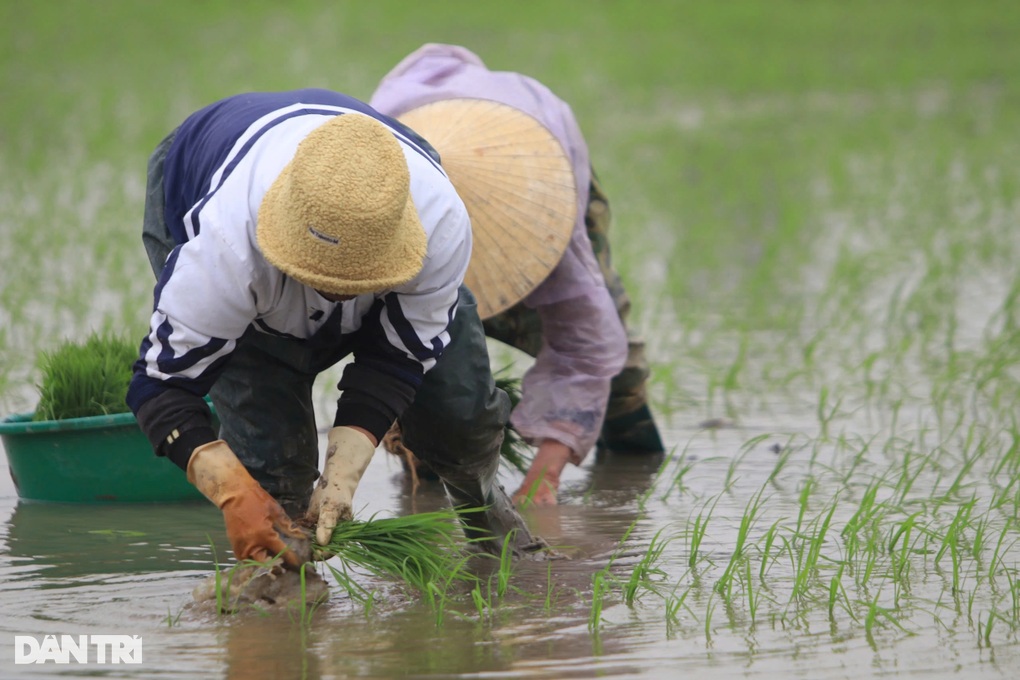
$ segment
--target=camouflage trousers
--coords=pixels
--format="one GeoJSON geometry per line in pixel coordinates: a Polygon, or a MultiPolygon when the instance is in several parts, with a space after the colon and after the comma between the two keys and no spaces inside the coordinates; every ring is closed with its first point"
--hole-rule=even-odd
{"type": "MultiPolygon", "coordinates": [[[[662,452],[663,446],[648,405],[647,386],[650,370],[645,354],[645,343],[626,325],[632,304],[612,263],[609,240],[611,213],[607,197],[593,169],[585,220],[587,233],[607,287],[611,295],[628,336],[628,354],[623,370],[612,379],[605,421],[599,442],[599,447],[613,450],[636,452],[662,452]]],[[[536,311],[519,303],[509,309],[483,322],[487,336],[505,343],[535,357],[542,344],[541,322],[536,311]]]]}

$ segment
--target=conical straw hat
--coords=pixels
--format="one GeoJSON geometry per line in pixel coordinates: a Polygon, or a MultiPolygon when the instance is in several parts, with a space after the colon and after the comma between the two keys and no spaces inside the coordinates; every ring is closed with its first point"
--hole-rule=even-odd
{"type": "Polygon", "coordinates": [[[472,223],[474,248],[465,281],[478,300],[478,313],[483,319],[496,315],[523,299],[550,274],[566,250],[577,216],[577,193],[570,161],[558,140],[536,119],[510,106],[487,100],[462,98],[432,102],[399,115],[399,120],[426,138],[439,152],[443,166],[465,204],[472,223]]]}

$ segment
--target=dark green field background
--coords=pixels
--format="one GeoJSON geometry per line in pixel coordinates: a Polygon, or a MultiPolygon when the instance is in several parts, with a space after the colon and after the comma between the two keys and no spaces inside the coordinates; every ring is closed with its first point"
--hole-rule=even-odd
{"type": "MultiPolygon", "coordinates": [[[[731,322],[770,323],[800,303],[788,300],[790,273],[815,256],[810,246],[833,214],[849,214],[856,224],[885,219],[891,205],[911,216],[898,224],[896,257],[930,241],[933,226],[945,227],[953,168],[961,162],[972,180],[994,167],[996,178],[980,186],[988,205],[1015,201],[1020,137],[1020,3],[1014,0],[817,2],[803,0],[466,2],[456,1],[223,2],[119,0],[0,0],[0,259],[7,272],[0,302],[17,323],[42,298],[69,317],[63,327],[79,332],[105,324],[137,332],[150,288],[138,240],[145,161],[152,147],[192,110],[240,91],[323,86],[368,99],[379,79],[402,57],[426,41],[460,43],[478,52],[491,68],[523,71],[542,80],[571,103],[591,144],[592,158],[612,199],[615,221],[614,256],[635,295],[636,318],[652,324],[664,310],[696,322],[719,311],[731,322]],[[96,261],[92,271],[130,271],[128,282],[71,275],[50,263],[79,256],[82,248],[96,261]],[[81,290],[99,284],[123,299],[97,317],[82,313],[81,290]]],[[[28,361],[39,338],[0,334],[10,364],[28,361]]],[[[1001,230],[975,244],[993,258],[1001,230]]]]}

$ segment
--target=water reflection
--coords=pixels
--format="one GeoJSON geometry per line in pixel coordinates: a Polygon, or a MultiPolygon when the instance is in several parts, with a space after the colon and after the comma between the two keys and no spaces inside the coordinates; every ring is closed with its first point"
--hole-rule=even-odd
{"type": "MultiPolygon", "coordinates": [[[[665,458],[664,454],[622,454],[601,450],[593,453],[591,462],[565,479],[560,491],[560,505],[551,507],[526,507],[521,512],[533,533],[541,537],[560,554],[573,559],[607,555],[641,514],[639,502],[652,486],[665,458]]],[[[415,490],[409,477],[402,470],[391,476],[391,481],[399,491],[396,498],[396,512],[402,515],[431,511],[448,507],[448,500],[439,481],[423,479],[415,490]]]]}
{"type": "Polygon", "coordinates": [[[229,556],[221,516],[216,508],[203,501],[192,503],[122,505],[78,505],[20,502],[15,507],[7,525],[6,546],[1,553],[9,556],[15,572],[7,577],[9,581],[43,578],[61,582],[57,584],[42,583],[40,587],[71,584],[67,582],[98,575],[157,572],[180,570],[211,570],[213,566],[212,545],[218,546],[221,561],[229,556]],[[16,569],[20,565],[31,568],[24,570],[16,569]]]}
{"type": "MultiPolygon", "coordinates": [[[[175,571],[210,571],[214,568],[213,545],[221,562],[230,558],[220,513],[208,503],[77,505],[20,501],[15,505],[6,526],[6,539],[0,547],[0,555],[9,556],[10,568],[5,580],[11,582],[43,577],[68,586],[67,579],[86,579],[90,576],[175,571]]],[[[574,550],[572,557],[603,554],[613,547],[639,515],[635,501],[651,484],[662,458],[655,456],[614,456],[602,453],[586,472],[588,479],[565,487],[563,505],[553,508],[532,508],[523,512],[533,529],[553,545],[574,550]]],[[[446,496],[440,484],[426,481],[414,493],[406,476],[399,472],[391,478],[397,514],[427,512],[449,506],[446,496]]]]}
{"type": "Polygon", "coordinates": [[[223,647],[226,653],[224,677],[230,680],[246,680],[254,678],[298,678],[312,680],[323,677],[320,655],[310,647],[310,637],[314,631],[310,627],[300,625],[299,618],[277,613],[270,616],[244,615],[233,619],[223,632],[223,647]]]}
{"type": "Polygon", "coordinates": [[[574,559],[605,557],[615,549],[632,524],[642,517],[640,501],[652,486],[664,458],[663,454],[642,455],[618,454],[606,451],[597,451],[591,464],[583,471],[584,475],[563,485],[560,491],[560,505],[552,507],[528,507],[523,510],[531,528],[562,553],[574,559]]]}
{"type": "Polygon", "coordinates": [[[592,497],[598,503],[621,506],[635,501],[649,490],[666,457],[664,454],[635,454],[619,453],[598,449],[594,454],[594,461],[590,468],[587,488],[585,494],[592,497]]]}

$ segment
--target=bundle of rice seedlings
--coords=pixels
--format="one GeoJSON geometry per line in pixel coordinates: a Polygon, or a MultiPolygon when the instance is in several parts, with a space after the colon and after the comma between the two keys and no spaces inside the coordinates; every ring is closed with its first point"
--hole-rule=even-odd
{"type": "Polygon", "coordinates": [[[355,520],[338,524],[328,544],[314,546],[319,559],[336,558],[340,566],[326,565],[340,585],[355,598],[363,601],[371,598],[371,593],[356,582],[358,570],[384,578],[396,579],[423,593],[445,592],[451,585],[477,579],[465,566],[472,554],[468,549],[470,543],[460,528],[457,511],[452,509],[390,518],[371,518],[366,521],[355,520]]]}
{"type": "MultiPolygon", "coordinates": [[[[514,428],[507,424],[500,452],[501,456],[501,461],[525,475],[530,467],[532,458],[531,449],[514,428]]],[[[511,408],[516,408],[521,398],[521,379],[505,375],[506,368],[495,374],[495,385],[507,393],[511,402],[511,408]]]]}
{"type": "Polygon", "coordinates": [[[37,359],[37,368],[41,371],[40,398],[33,419],[37,421],[76,418],[121,413],[129,410],[125,398],[132,374],[132,366],[138,355],[137,345],[133,341],[111,333],[93,333],[83,342],[65,341],[54,350],[40,353],[37,359]]]}

